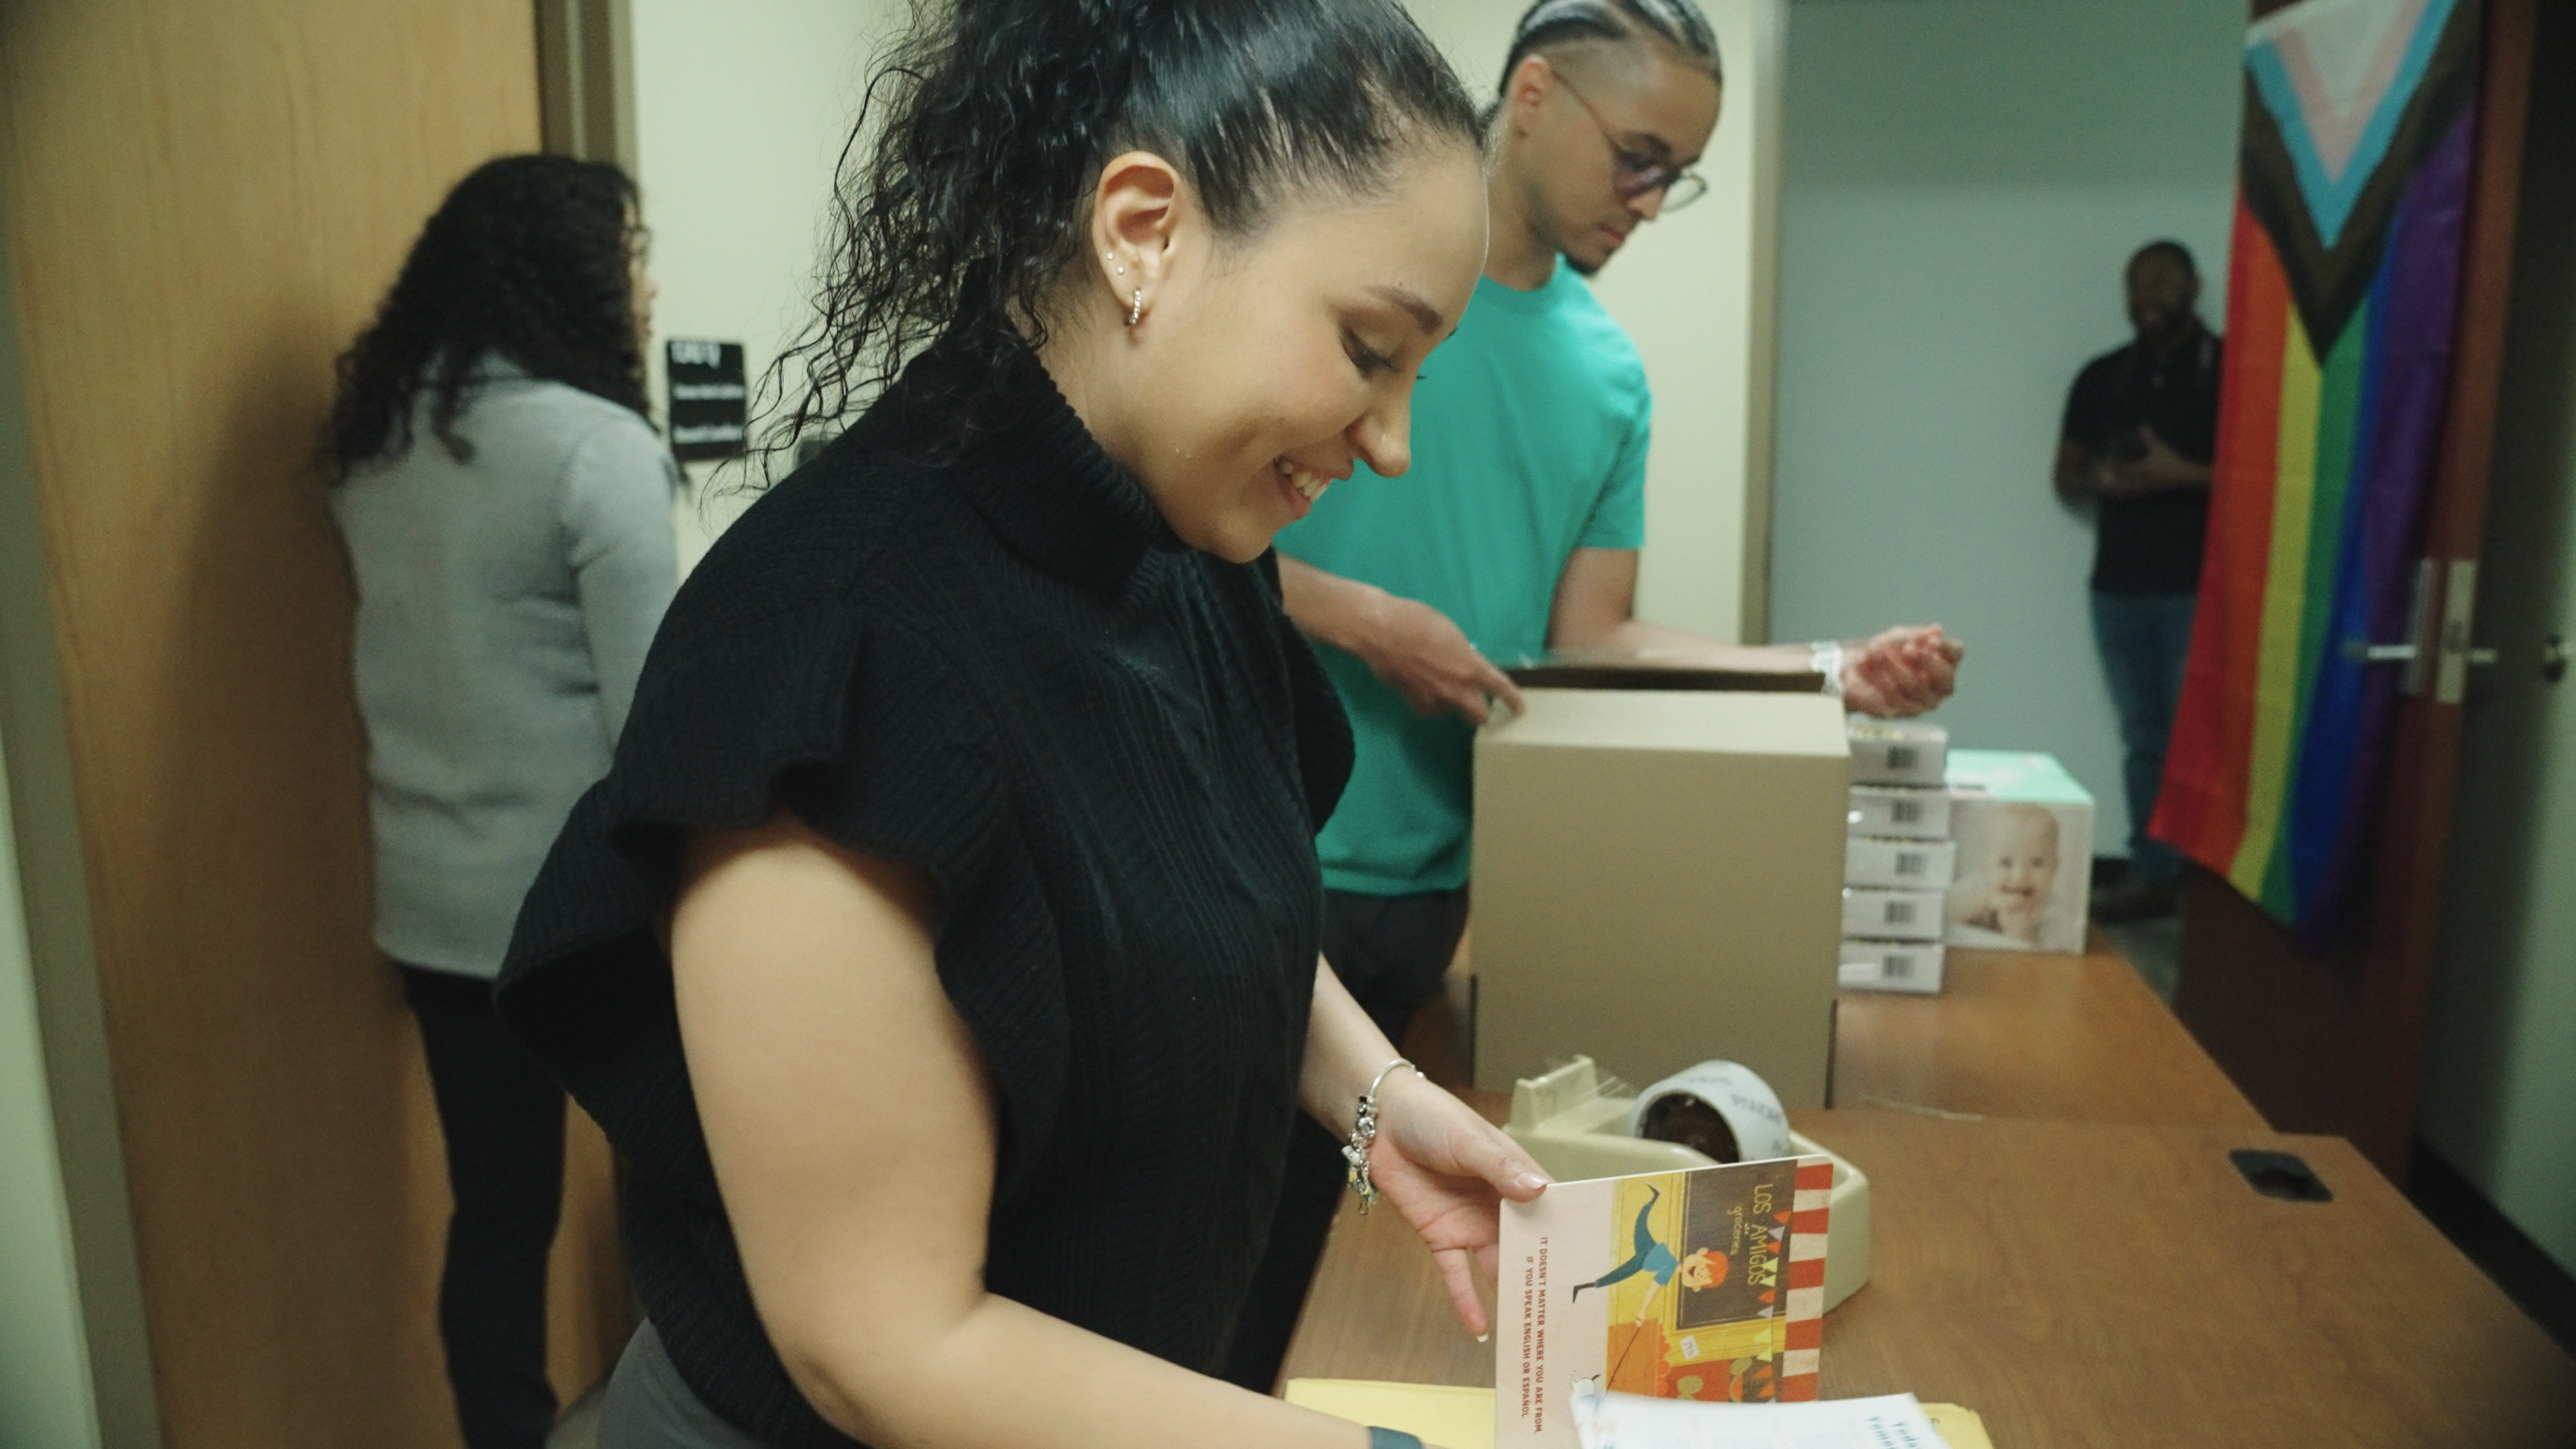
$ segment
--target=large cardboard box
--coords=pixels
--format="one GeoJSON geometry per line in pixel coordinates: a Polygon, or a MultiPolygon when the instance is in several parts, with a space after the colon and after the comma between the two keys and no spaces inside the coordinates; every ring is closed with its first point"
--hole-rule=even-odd
{"type": "Polygon", "coordinates": [[[1524,714],[1477,737],[1473,882],[1474,1074],[1477,1086],[1500,1091],[1580,1052],[1636,1085],[1710,1058],[1738,1060],[1762,1076],[1791,1108],[1824,1103],[1838,965],[1849,780],[1843,715],[1838,701],[1821,695],[1530,689],[1524,714]]]}

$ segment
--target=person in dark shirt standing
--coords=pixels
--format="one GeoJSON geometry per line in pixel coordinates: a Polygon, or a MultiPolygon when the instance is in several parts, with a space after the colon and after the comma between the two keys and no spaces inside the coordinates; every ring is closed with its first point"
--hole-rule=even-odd
{"type": "Polygon", "coordinates": [[[522,906],[494,1005],[617,1146],[623,1238],[646,1317],[601,1400],[600,1449],[1107,1449],[1421,1449],[1412,1435],[1342,1421],[1219,1381],[1273,1218],[1300,1110],[1349,1143],[1351,1187],[1407,1222],[1439,1265],[1465,1331],[1486,1334],[1501,1201],[1536,1199],[1548,1180],[1507,1135],[1403,1061],[1323,957],[1323,883],[1313,838],[1342,793],[1353,751],[1336,690],[1283,606],[1272,537],[1363,463],[1385,478],[1405,473],[1414,378],[1466,311],[1488,245],[1481,132],[1470,96],[1397,0],[965,0],[925,5],[861,89],[816,316],[773,368],[785,449],[819,428],[838,437],[750,506],[687,578],[650,647],[609,773],[575,807],[522,906]]]}
{"type": "Polygon", "coordinates": [[[2196,604],[2215,445],[2222,340],[2197,315],[2201,286],[2192,254],[2178,242],[2160,239],[2139,249],[2125,268],[2126,301],[2136,340],[2087,363],[2070,389],[2054,469],[2055,488],[2066,503],[2093,506],[2097,523],[2096,555],[2090,581],[2091,619],[2122,736],[2124,793],[2131,820],[2131,870],[2123,880],[2095,895],[2093,916],[2106,924],[2168,913],[2174,908],[2181,861],[2173,848],[2147,835],[2162,781],[2166,744],[2179,697],[2196,604]]]}

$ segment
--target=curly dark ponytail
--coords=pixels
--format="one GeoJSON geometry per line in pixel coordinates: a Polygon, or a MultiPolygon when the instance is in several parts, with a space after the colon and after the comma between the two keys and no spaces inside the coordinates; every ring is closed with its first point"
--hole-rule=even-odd
{"type": "Polygon", "coordinates": [[[924,395],[957,437],[996,395],[999,360],[1012,349],[1043,343],[1052,288],[1082,249],[1087,200],[1104,163],[1124,149],[1148,149],[1171,161],[1193,185],[1220,235],[1251,233],[1300,186],[1366,191],[1382,182],[1405,148],[1428,136],[1481,144],[1473,103],[1436,48],[1394,0],[917,0],[914,28],[874,77],[836,176],[837,241],[824,266],[817,314],[762,379],[763,412],[784,417],[767,440],[771,451],[790,450],[801,433],[830,430],[887,385],[909,360],[932,347],[961,361],[924,395]]]}
{"type": "Polygon", "coordinates": [[[472,447],[456,431],[484,356],[496,353],[536,377],[558,381],[646,414],[643,362],[633,320],[630,216],[637,192],[631,180],[615,166],[555,156],[521,155],[488,161],[457,184],[425,226],[372,324],[338,360],[336,394],[323,451],[327,474],[335,484],[367,460],[400,454],[412,445],[413,409],[422,388],[432,390],[431,429],[454,457],[468,459],[472,447]]]}

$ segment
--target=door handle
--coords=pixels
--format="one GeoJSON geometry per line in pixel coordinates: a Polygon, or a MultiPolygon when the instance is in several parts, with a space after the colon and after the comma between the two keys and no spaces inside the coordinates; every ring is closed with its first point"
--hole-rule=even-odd
{"type": "Polygon", "coordinates": [[[2429,659],[2422,643],[2430,631],[2429,612],[2434,605],[2435,560],[2428,557],[2417,560],[2405,642],[2372,642],[2364,638],[2346,639],[2340,649],[2346,659],[2365,664],[2401,664],[2405,668],[2398,688],[2402,694],[2411,697],[2421,694],[2427,681],[2429,659]]]}
{"type": "Polygon", "coordinates": [[[2457,704],[2464,698],[2467,668],[2494,664],[2498,657],[2495,649],[2476,647],[2470,642],[2477,568],[2476,560],[2450,560],[2439,596],[2440,619],[2438,631],[2431,628],[2436,599],[2437,561],[2429,557],[2418,561],[2406,642],[2374,642],[2361,638],[2344,640],[2340,649],[2347,659],[2366,664],[2401,664],[2406,667],[2399,689],[2409,697],[2421,695],[2429,682],[2438,703],[2457,704]]]}
{"type": "MultiPolygon", "coordinates": [[[[2346,641],[2344,649],[2345,658],[2368,664],[2389,663],[2412,663],[2420,657],[2419,646],[2412,644],[2374,644],[2356,639],[2346,641]]],[[[2552,645],[2544,649],[2544,670],[2555,669],[2561,676],[2566,670],[2566,653],[2564,646],[2553,638],[2552,645]]],[[[2498,651],[2487,647],[2471,647],[2465,651],[2465,663],[2473,667],[2497,663],[2498,651]]],[[[2453,652],[2452,646],[2446,642],[2444,650],[2446,654],[2453,652]]]]}
{"type": "Polygon", "coordinates": [[[2498,657],[2494,649],[2473,647],[2471,638],[2478,564],[2474,559],[2449,560],[2434,696],[2439,704],[2457,705],[2465,698],[2466,670],[2473,665],[2492,665],[2498,657]]]}

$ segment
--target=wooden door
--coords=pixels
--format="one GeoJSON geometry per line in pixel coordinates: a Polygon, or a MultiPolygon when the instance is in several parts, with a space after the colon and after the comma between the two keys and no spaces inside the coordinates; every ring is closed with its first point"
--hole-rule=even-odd
{"type": "MultiPolygon", "coordinates": [[[[2576,1096],[2576,971],[2567,970],[2576,929],[2576,683],[2564,674],[2565,640],[2576,635],[2576,88],[2535,84],[2528,132],[2511,334],[2480,588],[2479,636],[2498,651],[2498,665],[2473,679],[2463,721],[2461,780],[2454,829],[2462,844],[2450,871],[2417,1139],[2554,1258],[2564,1273],[2576,1273],[2576,1140],[2564,1113],[2576,1096]]],[[[2576,7],[2546,7],[2535,44],[2535,76],[2576,74],[2576,7]]]]}
{"type": "MultiPolygon", "coordinates": [[[[187,1448],[453,1445],[457,1440],[434,1329],[434,1286],[447,1206],[440,1143],[416,1041],[392,975],[372,947],[361,738],[349,673],[352,594],[313,465],[337,353],[371,313],[424,219],[453,181],[491,154],[536,149],[539,133],[534,16],[522,0],[10,0],[0,7],[0,208],[15,306],[32,481],[5,516],[33,519],[43,586],[8,594],[43,602],[0,623],[46,631],[48,681],[15,697],[60,699],[62,832],[77,835],[98,1012],[131,1213],[131,1244],[163,1443],[187,1448]]],[[[608,1219],[605,1149],[580,1133],[556,1275],[558,1385],[579,1393],[615,1351],[629,1308],[608,1219]]]]}
{"type": "MultiPolygon", "coordinates": [[[[2216,875],[2194,867],[2185,874],[2180,972],[2175,1009],[2278,1131],[2344,1134],[2391,1179],[2402,1181],[2411,1148],[2459,757],[2462,684],[2467,663],[2507,319],[2537,0],[2487,0],[2479,84],[2477,151],[2471,178],[2455,365],[2428,510],[2425,550],[2429,559],[2423,688],[2402,702],[2395,729],[2366,922],[2354,939],[2318,954],[2303,950],[2289,932],[2216,875]]],[[[2258,16],[2282,5],[2260,2],[2258,16]]]]}

